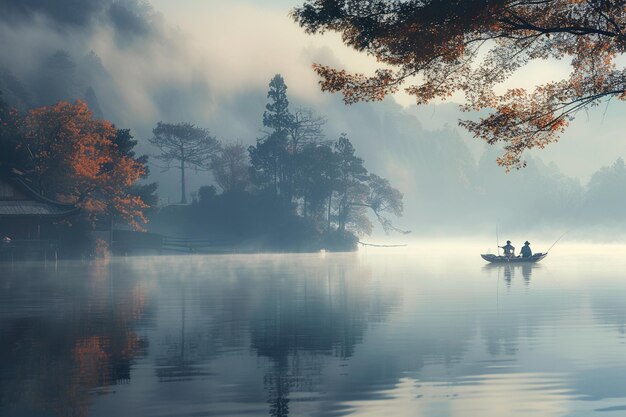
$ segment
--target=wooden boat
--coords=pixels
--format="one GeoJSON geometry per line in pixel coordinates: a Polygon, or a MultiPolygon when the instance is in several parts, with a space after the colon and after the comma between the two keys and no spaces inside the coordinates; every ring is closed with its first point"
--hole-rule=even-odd
{"type": "Polygon", "coordinates": [[[509,257],[500,255],[488,254],[481,254],[481,257],[486,261],[493,263],[509,264],[528,263],[534,263],[539,261],[543,259],[547,256],[547,253],[536,253],[531,256],[526,258],[519,256],[516,257],[514,256],[509,257]]]}

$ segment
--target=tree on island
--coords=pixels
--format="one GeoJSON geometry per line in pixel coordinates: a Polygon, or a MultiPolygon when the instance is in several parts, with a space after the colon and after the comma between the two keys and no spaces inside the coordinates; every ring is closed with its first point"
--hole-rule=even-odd
{"type": "Polygon", "coordinates": [[[288,149],[288,134],[294,119],[289,110],[289,102],[287,96],[287,87],[282,76],[277,73],[270,82],[267,96],[270,100],[263,115],[263,127],[270,129],[264,137],[257,140],[256,146],[250,146],[249,151],[253,169],[252,174],[256,183],[262,186],[270,186],[274,188],[274,193],[286,199],[291,197],[291,190],[288,183],[288,149]]]}
{"type": "Polygon", "coordinates": [[[250,166],[248,162],[248,155],[244,146],[240,143],[220,145],[219,149],[212,158],[210,164],[216,183],[221,187],[224,192],[242,191],[249,185],[249,172],[250,166]]]}
{"type": "Polygon", "coordinates": [[[564,0],[529,1],[505,0],[480,1],[474,0],[443,1],[439,0],[373,1],[339,0],[307,0],[303,6],[293,11],[293,17],[309,33],[340,32],[346,45],[373,56],[384,66],[371,76],[353,73],[316,63],[313,68],[321,77],[322,91],[342,92],[346,103],[383,99],[386,95],[396,92],[404,83],[411,83],[404,90],[422,104],[449,97],[457,91],[465,94],[465,103],[462,107],[465,111],[486,109],[492,113],[476,121],[462,121],[461,125],[490,144],[504,143],[504,154],[496,160],[508,169],[526,166],[521,156],[525,150],[544,147],[557,139],[579,111],[613,99],[626,100],[626,69],[616,60],[626,52],[626,4],[623,0],[615,1],[600,0],[594,1],[564,0]],[[497,94],[494,87],[510,78],[513,73],[533,60],[571,59],[572,71],[569,78],[541,85],[530,91],[520,88],[512,88],[502,94],[497,94]]]}
{"type": "Polygon", "coordinates": [[[162,234],[183,231],[191,236],[202,236],[208,233],[227,236],[260,245],[272,250],[308,251],[323,248],[340,251],[355,250],[360,235],[372,233],[373,224],[368,217],[373,214],[386,232],[401,230],[394,226],[388,216],[403,214],[402,194],[390,185],[389,181],[368,172],[346,135],[335,141],[324,140],[325,118],[308,109],[299,108],[293,114],[289,107],[286,84],[282,76],[276,75],[270,82],[268,95],[269,101],[263,114],[263,125],[267,133],[248,149],[248,159],[241,144],[220,144],[209,165],[216,182],[223,191],[220,195],[213,185],[201,187],[190,206],[172,206],[161,209],[155,221],[162,234]]]}
{"type": "Polygon", "coordinates": [[[331,212],[330,201],[338,176],[338,166],[335,155],[331,146],[327,144],[322,144],[310,143],[303,147],[302,151],[297,154],[294,161],[297,168],[295,175],[295,192],[298,197],[302,198],[303,202],[302,213],[304,217],[310,217],[317,221],[326,223],[326,230],[330,229],[331,212]]]}
{"type": "Polygon", "coordinates": [[[358,234],[371,234],[372,224],[367,215],[367,211],[372,211],[383,228],[385,232],[396,231],[405,232],[395,227],[386,214],[390,213],[401,217],[403,210],[402,193],[390,185],[388,180],[369,173],[363,164],[363,160],[355,154],[355,150],[347,136],[343,135],[334,145],[338,172],[338,176],[335,182],[336,186],[335,192],[331,196],[336,194],[335,203],[336,220],[338,225],[338,230],[342,232],[348,229],[358,234]]]}
{"type": "Polygon", "coordinates": [[[206,170],[210,169],[210,163],[211,159],[219,149],[219,143],[214,137],[210,136],[208,129],[198,127],[190,123],[179,123],[175,124],[159,122],[153,130],[153,137],[149,139],[149,142],[158,148],[162,152],[154,157],[165,163],[165,170],[169,170],[172,163],[178,163],[181,175],[181,203],[187,204],[185,177],[185,168],[190,167],[202,170],[206,170]]]}
{"type": "Polygon", "coordinates": [[[292,122],[288,127],[289,137],[289,143],[290,153],[294,154],[301,151],[305,146],[313,144],[318,144],[323,141],[324,137],[323,128],[326,123],[326,118],[315,113],[312,109],[301,107],[294,112],[292,122]]]}
{"type": "Polygon", "coordinates": [[[308,109],[298,109],[294,114],[290,111],[286,85],[282,76],[278,74],[270,81],[268,95],[270,100],[263,115],[263,126],[271,129],[264,138],[258,140],[256,145],[249,148],[253,177],[261,188],[273,187],[275,195],[299,208],[303,217],[309,217],[318,223],[324,217],[325,231],[331,231],[331,223],[336,222],[337,229],[342,232],[349,230],[358,234],[371,233],[372,225],[366,213],[371,210],[386,231],[397,230],[385,213],[402,214],[402,194],[390,186],[389,182],[368,172],[363,165],[363,160],[355,155],[355,149],[344,134],[337,142],[324,141],[323,127],[326,122],[325,118],[308,109]]]}
{"type": "Polygon", "coordinates": [[[249,151],[253,167],[252,178],[261,188],[273,187],[275,195],[280,195],[286,202],[292,202],[296,196],[297,156],[306,145],[320,143],[324,137],[322,129],[326,122],[325,117],[317,115],[313,110],[306,108],[299,108],[293,113],[289,108],[289,101],[287,95],[287,86],[282,76],[277,73],[269,83],[268,97],[269,101],[263,114],[263,125],[267,130],[265,136],[257,140],[256,146],[250,146],[249,151]]]}

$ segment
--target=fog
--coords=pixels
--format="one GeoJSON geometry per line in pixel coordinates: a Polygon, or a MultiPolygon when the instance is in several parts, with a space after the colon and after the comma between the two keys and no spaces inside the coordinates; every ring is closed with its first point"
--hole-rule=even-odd
{"type": "Polygon", "coordinates": [[[15,265],[0,276],[4,290],[0,307],[5,362],[0,385],[5,396],[1,409],[8,415],[28,415],[32,408],[75,416],[80,406],[94,416],[126,415],[130,408],[134,415],[246,414],[251,415],[341,415],[349,407],[353,415],[379,415],[392,409],[395,415],[497,416],[506,415],[561,416],[569,410],[584,409],[583,415],[598,415],[624,397],[624,354],[623,257],[624,246],[565,245],[554,248],[550,262],[521,266],[482,266],[474,252],[463,251],[450,262],[450,252],[474,247],[472,242],[457,242],[462,245],[432,245],[393,249],[367,249],[357,254],[333,254],[119,258],[108,263],[62,262],[57,270],[38,264],[15,265]],[[282,413],[272,412],[281,405],[282,413]]]}
{"type": "MultiPolygon", "coordinates": [[[[329,119],[324,133],[331,140],[346,132],[370,171],[389,179],[405,196],[405,215],[397,222],[402,228],[412,230],[414,235],[491,235],[496,226],[512,233],[524,232],[557,237],[566,230],[576,229],[572,236],[582,239],[619,240],[626,230],[626,217],[622,209],[626,203],[626,169],[621,159],[626,153],[620,119],[626,106],[620,102],[579,115],[560,142],[526,156],[528,167],[508,174],[494,163],[500,150],[486,146],[456,125],[461,115],[455,103],[440,103],[417,108],[401,93],[382,102],[344,106],[340,97],[321,93],[310,67],[314,61],[366,72],[376,67],[371,59],[347,50],[336,36],[306,36],[288,17],[289,8],[298,5],[298,1],[251,2],[179,1],[100,0],[22,1],[0,0],[0,89],[9,103],[22,111],[63,100],[86,99],[96,116],[112,120],[119,127],[130,128],[140,143],[142,153],[156,152],[146,143],[156,122],[190,121],[207,128],[221,140],[252,144],[261,134],[261,117],[266,101],[267,83],[276,72],[284,75],[292,105],[310,107],[329,119]]],[[[159,181],[161,203],[177,201],[179,180],[176,171],[164,172],[154,165],[150,181],[159,181]]],[[[547,74],[559,75],[558,64],[533,65],[517,78],[535,80],[547,74]]],[[[187,188],[192,191],[213,181],[209,173],[192,173],[187,188]]],[[[376,238],[383,239],[381,230],[376,230],[376,238]]],[[[407,236],[390,240],[407,241],[407,236]]]]}

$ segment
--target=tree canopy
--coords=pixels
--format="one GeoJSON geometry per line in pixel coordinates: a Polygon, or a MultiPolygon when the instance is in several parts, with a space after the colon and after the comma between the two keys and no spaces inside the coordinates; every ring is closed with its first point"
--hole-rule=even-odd
{"type": "Polygon", "coordinates": [[[247,149],[240,143],[232,143],[219,146],[219,151],[212,157],[211,166],[216,183],[221,187],[224,192],[241,191],[245,189],[248,184],[250,167],[248,161],[248,156],[247,149]]]}
{"type": "Polygon", "coordinates": [[[166,171],[170,168],[172,163],[178,163],[181,174],[181,203],[187,203],[186,193],[185,170],[188,166],[197,169],[206,170],[210,169],[210,163],[211,159],[219,149],[219,143],[215,138],[211,136],[208,130],[189,123],[168,123],[158,122],[156,127],[153,130],[153,137],[149,139],[149,142],[160,150],[160,154],[156,155],[155,158],[166,163],[166,171]]]}
{"type": "MultiPolygon", "coordinates": [[[[260,189],[273,189],[273,193],[286,203],[294,205],[303,216],[312,220],[320,226],[324,223],[327,232],[335,222],[338,231],[360,234],[371,234],[372,224],[366,214],[371,210],[386,232],[401,230],[394,227],[387,214],[400,216],[403,210],[402,193],[392,187],[388,181],[368,172],[362,159],[355,154],[355,149],[345,133],[336,141],[325,141],[323,130],[326,119],[309,109],[299,108],[294,112],[290,111],[286,85],[282,76],[278,74],[271,79],[267,96],[269,100],[263,115],[263,126],[269,129],[265,137],[257,140],[256,146],[249,147],[252,178],[260,189]]],[[[221,174],[217,170],[216,179],[221,174]]]]}
{"type": "Polygon", "coordinates": [[[25,166],[28,176],[32,178],[41,192],[48,196],[75,204],[83,209],[91,221],[95,221],[104,216],[118,216],[139,230],[146,221],[143,212],[148,206],[139,195],[133,192],[133,187],[145,174],[145,158],[136,158],[132,150],[135,144],[128,131],[118,131],[110,122],[103,120],[95,120],[86,103],[79,101],[73,104],[61,102],[52,106],[32,109],[23,120],[24,139],[17,146],[27,149],[30,156],[29,165],[25,166]]]}
{"type": "Polygon", "coordinates": [[[533,148],[542,148],[557,139],[579,111],[612,99],[626,100],[626,69],[615,60],[626,51],[626,0],[408,0],[404,1],[310,0],[293,11],[293,17],[309,33],[332,31],[340,33],[346,45],[375,57],[383,66],[370,76],[354,73],[317,63],[313,67],[320,77],[323,91],[342,92],[346,103],[381,99],[403,87],[420,105],[436,99],[445,99],[458,92],[465,95],[464,111],[489,109],[490,114],[475,121],[460,121],[473,134],[491,144],[503,142],[505,152],[497,161],[508,169],[524,167],[523,152],[533,148]],[[568,78],[540,85],[529,91],[522,88],[511,88],[503,93],[496,93],[496,87],[529,62],[548,59],[570,59],[571,72],[568,78]]]}

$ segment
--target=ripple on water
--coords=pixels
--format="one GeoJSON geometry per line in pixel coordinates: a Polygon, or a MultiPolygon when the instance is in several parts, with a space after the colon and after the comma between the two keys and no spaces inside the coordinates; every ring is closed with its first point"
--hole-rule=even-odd
{"type": "Polygon", "coordinates": [[[534,268],[485,268],[480,260],[468,257],[451,264],[445,252],[427,257],[410,254],[370,250],[360,254],[215,256],[121,259],[106,263],[60,263],[57,269],[39,265],[0,266],[0,415],[163,416],[245,415],[250,416],[325,415],[458,417],[525,416],[533,417],[619,415],[626,409],[626,339],[626,284],[621,275],[623,261],[598,252],[599,260],[572,265],[561,254],[534,268]]]}

